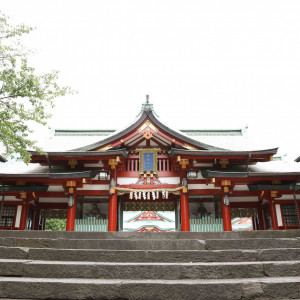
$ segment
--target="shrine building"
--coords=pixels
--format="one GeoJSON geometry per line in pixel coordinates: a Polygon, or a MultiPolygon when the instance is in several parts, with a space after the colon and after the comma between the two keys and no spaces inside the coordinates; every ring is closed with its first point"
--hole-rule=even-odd
{"type": "Polygon", "coordinates": [[[232,231],[236,225],[237,230],[274,230],[299,228],[300,200],[300,163],[288,164],[273,159],[277,153],[277,148],[269,149],[255,149],[248,145],[243,137],[244,129],[226,130],[174,130],[165,125],[155,113],[152,105],[148,98],[135,122],[123,130],[54,130],[42,154],[31,150],[31,163],[27,166],[19,162],[9,163],[1,156],[0,163],[4,166],[0,168],[1,216],[0,228],[14,230],[45,230],[48,219],[59,218],[67,220],[66,231],[232,231]]]}

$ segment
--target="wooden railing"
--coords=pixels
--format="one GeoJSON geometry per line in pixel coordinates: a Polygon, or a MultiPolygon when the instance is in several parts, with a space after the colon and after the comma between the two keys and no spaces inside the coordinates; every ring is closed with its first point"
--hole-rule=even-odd
{"type": "Polygon", "coordinates": [[[96,231],[103,232],[108,231],[108,220],[106,219],[96,219],[96,217],[89,217],[86,219],[75,219],[75,226],[74,231],[96,231]]]}
{"type": "Polygon", "coordinates": [[[193,232],[216,232],[223,231],[223,219],[217,219],[206,216],[207,217],[203,217],[200,219],[190,219],[190,231],[193,232]]]}

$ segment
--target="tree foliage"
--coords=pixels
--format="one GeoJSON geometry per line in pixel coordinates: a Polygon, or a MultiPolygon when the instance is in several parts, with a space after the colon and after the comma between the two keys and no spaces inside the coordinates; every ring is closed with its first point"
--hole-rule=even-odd
{"type": "Polygon", "coordinates": [[[49,231],[65,231],[66,229],[66,219],[47,219],[46,224],[46,230],[49,231]]]}
{"type": "Polygon", "coordinates": [[[57,84],[58,76],[58,72],[54,71],[46,74],[38,75],[33,67],[28,66],[28,56],[31,52],[23,47],[21,40],[22,36],[31,32],[34,29],[25,25],[20,25],[16,26],[10,25],[8,17],[0,12],[0,139],[5,149],[5,154],[11,156],[15,153],[19,153],[25,162],[29,162],[30,156],[26,149],[32,149],[40,152],[41,150],[36,146],[36,142],[30,139],[29,135],[33,124],[37,123],[45,125],[48,118],[50,117],[49,110],[54,105],[53,101],[56,97],[63,96],[73,91],[68,87],[62,87],[57,84]]]}

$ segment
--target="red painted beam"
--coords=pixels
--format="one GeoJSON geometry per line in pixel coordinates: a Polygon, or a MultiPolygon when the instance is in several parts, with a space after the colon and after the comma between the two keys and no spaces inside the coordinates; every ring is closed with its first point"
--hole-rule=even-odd
{"type": "Polygon", "coordinates": [[[151,189],[168,188],[175,188],[180,187],[180,185],[172,184],[163,184],[157,185],[153,184],[147,185],[149,184],[143,185],[135,184],[133,185],[119,185],[118,188],[123,188],[140,189],[144,189],[142,190],[151,189]]]}
{"type": "Polygon", "coordinates": [[[76,191],[77,195],[84,196],[109,196],[109,191],[107,190],[78,190],[76,191]]]}

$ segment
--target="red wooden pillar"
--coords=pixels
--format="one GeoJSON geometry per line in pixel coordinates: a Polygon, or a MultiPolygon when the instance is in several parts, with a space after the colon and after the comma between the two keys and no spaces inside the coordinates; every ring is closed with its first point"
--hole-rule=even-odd
{"type": "Polygon", "coordinates": [[[117,231],[117,193],[118,193],[116,189],[114,193],[115,194],[110,195],[109,201],[109,205],[108,222],[108,231],[117,231]]]}
{"type": "Polygon", "coordinates": [[[68,206],[67,218],[66,231],[74,231],[75,222],[76,214],[76,212],[77,196],[74,192],[73,199],[73,204],[72,206],[68,206]]]}
{"type": "Polygon", "coordinates": [[[230,212],[230,204],[228,203],[225,204],[224,201],[224,196],[225,196],[222,192],[221,197],[221,204],[223,220],[223,225],[224,231],[232,231],[231,217],[230,212]]]}
{"type": "Polygon", "coordinates": [[[40,214],[40,208],[38,207],[36,207],[34,221],[34,225],[33,229],[35,230],[39,230],[39,226],[40,214]]]}
{"type": "Polygon", "coordinates": [[[276,211],[275,206],[275,202],[273,198],[270,198],[269,201],[269,209],[272,225],[273,230],[279,230],[277,219],[276,211]]]}
{"type": "Polygon", "coordinates": [[[188,194],[181,191],[180,203],[181,221],[181,231],[185,232],[189,232],[190,231],[189,216],[189,207],[188,194]]]}
{"type": "Polygon", "coordinates": [[[20,223],[20,228],[18,229],[22,230],[25,230],[26,228],[28,213],[28,207],[29,205],[27,200],[23,199],[22,206],[21,216],[20,223]]]}
{"type": "Polygon", "coordinates": [[[264,230],[266,229],[265,226],[264,216],[263,209],[260,205],[259,207],[257,207],[258,216],[259,224],[259,230],[264,230]]]}

